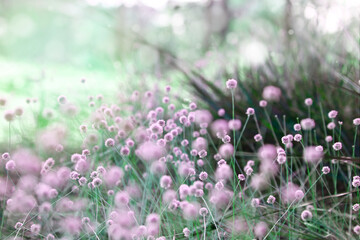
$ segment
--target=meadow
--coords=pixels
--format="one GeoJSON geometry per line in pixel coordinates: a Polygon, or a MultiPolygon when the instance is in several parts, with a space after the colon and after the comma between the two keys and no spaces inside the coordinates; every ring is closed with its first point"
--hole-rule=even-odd
{"type": "Polygon", "coordinates": [[[18,3],[1,2],[0,35],[9,36],[0,43],[0,239],[89,239],[104,240],[243,239],[360,239],[360,94],[359,35],[356,11],[360,6],[355,3],[344,4],[334,1],[332,7],[327,4],[289,1],[251,5],[245,1],[230,1],[223,1],[190,1],[179,4],[175,1],[148,2],[94,1],[18,3]],[[206,15],[219,2],[224,15],[206,15]],[[340,21],[328,26],[328,15],[340,21]],[[205,27],[217,24],[218,28],[207,31],[205,27]],[[342,7],[343,15],[335,11],[336,7],[342,7]]]}

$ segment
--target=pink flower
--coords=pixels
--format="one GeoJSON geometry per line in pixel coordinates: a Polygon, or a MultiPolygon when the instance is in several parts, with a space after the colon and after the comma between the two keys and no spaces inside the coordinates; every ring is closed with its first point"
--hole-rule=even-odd
{"type": "Polygon", "coordinates": [[[330,122],[327,126],[327,127],[329,130],[333,130],[336,126],[334,122],[330,122]]]}
{"type": "Polygon", "coordinates": [[[201,216],[205,217],[208,213],[208,209],[203,207],[204,208],[200,208],[199,213],[201,216]]]}
{"type": "Polygon", "coordinates": [[[13,111],[11,110],[6,110],[4,113],[4,119],[9,122],[13,121],[15,117],[15,115],[13,111]]]}
{"type": "Polygon", "coordinates": [[[228,143],[224,143],[226,144],[222,144],[219,149],[219,153],[224,159],[228,159],[232,156],[234,152],[234,148],[232,144],[228,143]]]}
{"type": "Polygon", "coordinates": [[[161,177],[160,182],[160,187],[166,189],[170,188],[172,184],[172,180],[170,176],[165,175],[161,177]]]}
{"type": "Polygon", "coordinates": [[[359,211],[360,207],[360,205],[358,204],[354,204],[352,207],[352,208],[355,212],[359,211]]]}
{"type": "Polygon", "coordinates": [[[321,159],[323,156],[323,152],[321,151],[316,150],[316,147],[312,146],[308,146],[310,147],[306,147],[303,152],[303,157],[306,162],[312,163],[316,163],[321,160],[321,159]]]}
{"type": "Polygon", "coordinates": [[[301,125],[299,124],[294,124],[294,130],[296,131],[300,131],[301,129],[301,125]]]}
{"type": "Polygon", "coordinates": [[[274,204],[274,203],[276,199],[273,195],[270,195],[267,200],[267,203],[270,204],[274,204]]]}
{"type": "Polygon", "coordinates": [[[307,98],[306,100],[305,98],[305,105],[307,106],[311,106],[313,104],[313,100],[311,98],[307,98]]]}
{"type": "Polygon", "coordinates": [[[273,86],[268,86],[264,88],[262,95],[263,98],[268,101],[273,101],[277,102],[279,101],[281,96],[281,92],[280,88],[273,86]]]}
{"type": "Polygon", "coordinates": [[[300,134],[295,134],[294,139],[295,141],[300,142],[302,138],[302,135],[300,134]]]}
{"type": "Polygon", "coordinates": [[[238,177],[239,181],[245,181],[245,176],[242,174],[238,174],[238,177]]]}
{"type": "Polygon", "coordinates": [[[330,168],[328,166],[324,166],[322,169],[322,173],[325,175],[329,173],[330,173],[330,168]]]}
{"type": "Polygon", "coordinates": [[[216,170],[215,175],[217,180],[227,180],[231,179],[233,175],[233,171],[230,166],[226,164],[221,164],[216,170]]]}
{"type": "Polygon", "coordinates": [[[311,220],[313,216],[311,212],[308,210],[304,210],[301,214],[301,218],[303,221],[307,221],[311,220]]]}
{"type": "Polygon", "coordinates": [[[183,233],[186,238],[190,236],[190,230],[188,228],[184,228],[183,231],[183,233]]]}
{"type": "Polygon", "coordinates": [[[6,152],[2,154],[2,159],[5,160],[5,161],[10,159],[10,154],[7,152],[6,152]]]}
{"type": "Polygon", "coordinates": [[[160,146],[153,142],[147,141],[142,144],[136,149],[135,154],[142,160],[146,162],[151,162],[155,160],[157,160],[162,157],[165,156],[166,152],[165,148],[161,146],[160,146]]]}
{"type": "Polygon", "coordinates": [[[266,100],[262,100],[259,102],[259,106],[265,108],[267,105],[267,101],[266,100]]]}
{"type": "Polygon", "coordinates": [[[261,134],[257,134],[254,136],[254,140],[257,142],[261,141],[262,139],[262,138],[261,134]]]}
{"type": "Polygon", "coordinates": [[[67,99],[64,95],[60,95],[57,100],[58,100],[59,105],[60,104],[64,104],[67,103],[67,99]]]}
{"type": "Polygon", "coordinates": [[[353,228],[353,232],[354,231],[356,235],[360,235],[360,226],[358,225],[357,225],[353,228]]]}
{"type": "Polygon", "coordinates": [[[225,110],[222,108],[218,110],[218,116],[222,117],[223,116],[225,115],[225,110]]]}
{"type": "Polygon", "coordinates": [[[285,163],[286,161],[286,155],[280,154],[282,155],[278,155],[277,160],[277,161],[280,165],[285,163]]]}
{"type": "Polygon", "coordinates": [[[251,201],[251,206],[256,208],[257,207],[260,205],[260,199],[256,198],[253,198],[251,201]]]}
{"type": "Polygon", "coordinates": [[[255,114],[255,110],[252,108],[247,108],[246,113],[246,114],[250,116],[250,115],[254,115],[255,114]]]}
{"type": "Polygon", "coordinates": [[[356,118],[353,120],[353,124],[356,126],[359,126],[360,124],[360,118],[356,118]]]}
{"type": "Polygon", "coordinates": [[[203,181],[207,179],[208,178],[208,174],[207,173],[203,171],[203,173],[202,171],[199,175],[199,179],[203,181]]]}
{"type": "Polygon", "coordinates": [[[105,144],[106,147],[113,147],[115,144],[115,140],[111,138],[107,138],[109,139],[106,139],[105,144]]]}
{"type": "Polygon", "coordinates": [[[258,156],[261,161],[273,161],[277,157],[277,153],[276,148],[274,145],[266,144],[261,147],[258,152],[258,156]]]}
{"type": "Polygon", "coordinates": [[[302,128],[302,129],[306,130],[310,130],[314,128],[315,126],[315,121],[313,119],[307,118],[306,119],[302,119],[300,123],[302,128]]]}
{"type": "Polygon", "coordinates": [[[332,142],[333,140],[332,136],[326,136],[325,141],[328,142],[332,142]]]}
{"type": "Polygon", "coordinates": [[[341,142],[337,142],[332,145],[334,146],[332,146],[335,151],[338,151],[342,149],[342,143],[341,142]]]}
{"type": "Polygon", "coordinates": [[[263,222],[260,222],[256,224],[254,228],[254,234],[257,238],[261,239],[266,236],[266,235],[268,231],[268,227],[267,223],[263,222]]]}
{"type": "Polygon", "coordinates": [[[304,192],[303,191],[299,189],[300,190],[295,191],[295,196],[297,200],[301,200],[304,196],[304,192]]]}
{"type": "Polygon", "coordinates": [[[338,114],[339,113],[335,110],[332,110],[328,113],[328,117],[332,119],[336,118],[336,117],[338,114]]]}
{"type": "Polygon", "coordinates": [[[237,81],[234,79],[229,79],[228,81],[227,79],[226,86],[228,89],[235,89],[237,86],[237,81]]]}
{"type": "Polygon", "coordinates": [[[11,171],[15,170],[16,169],[16,165],[15,161],[11,160],[9,160],[6,164],[5,166],[6,170],[11,171]]]}
{"type": "Polygon", "coordinates": [[[81,220],[80,218],[76,217],[69,216],[71,217],[66,217],[61,223],[62,229],[66,232],[72,235],[76,235],[80,234],[82,225],[81,220]]]}
{"type": "Polygon", "coordinates": [[[206,123],[210,124],[211,123],[213,118],[211,113],[207,110],[202,109],[200,110],[196,110],[195,113],[195,121],[197,124],[206,123]]]}
{"type": "Polygon", "coordinates": [[[241,127],[241,121],[238,119],[233,119],[235,120],[231,120],[228,122],[228,126],[230,130],[233,130],[238,131],[241,127]]]}

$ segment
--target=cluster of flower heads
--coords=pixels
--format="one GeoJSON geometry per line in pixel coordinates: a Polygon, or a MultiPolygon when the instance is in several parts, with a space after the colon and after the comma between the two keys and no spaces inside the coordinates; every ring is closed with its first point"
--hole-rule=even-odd
{"type": "MultiPolygon", "coordinates": [[[[302,135],[316,126],[312,118],[304,118],[285,134],[281,139],[281,145],[264,144],[261,131],[253,137],[258,148],[252,157],[238,156],[238,136],[243,127],[239,118],[225,119],[225,109],[219,109],[217,119],[207,110],[201,109],[193,102],[187,107],[178,110],[171,100],[171,87],[166,87],[163,99],[159,101],[154,93],[146,92],[143,96],[137,91],[132,94],[130,106],[124,115],[122,105],[101,103],[102,97],[97,98],[101,106],[95,108],[89,122],[79,125],[79,132],[84,137],[77,153],[67,153],[63,131],[49,129],[43,134],[39,145],[51,141],[49,156],[44,158],[34,151],[20,146],[14,150],[2,154],[3,173],[0,179],[0,196],[4,204],[6,219],[2,227],[3,235],[37,239],[73,239],[79,237],[109,238],[114,240],[133,239],[169,239],[186,238],[199,234],[210,239],[249,236],[261,239],[271,234],[277,222],[272,220],[273,228],[264,212],[279,209],[285,213],[288,206],[299,206],[312,187],[306,181],[302,171],[292,172],[285,177],[285,171],[297,158],[293,157],[293,149],[297,145],[303,147],[301,164],[316,171],[320,163],[322,167],[320,177],[329,173],[331,168],[322,162],[325,152],[323,145],[309,145],[302,135]],[[137,101],[143,108],[134,108],[137,101]],[[250,214],[251,220],[246,219],[250,214]]],[[[281,98],[281,90],[274,86],[267,86],[258,105],[265,109],[269,102],[278,102],[281,98]]],[[[312,220],[314,207],[308,204],[305,210],[299,207],[299,220],[303,224],[312,220]]],[[[334,141],[333,137],[327,136],[324,142],[332,144],[332,152],[341,153],[343,143],[334,141]]],[[[337,111],[333,110],[327,116],[332,120],[326,127],[334,131],[337,111]]],[[[225,83],[232,93],[238,82],[232,78],[225,83]]],[[[254,108],[249,107],[242,115],[249,117],[257,117],[254,108]]],[[[59,96],[58,101],[60,106],[69,104],[66,96],[59,96]]],[[[360,187],[360,177],[353,176],[352,187],[360,187]]],[[[12,122],[13,118],[7,110],[4,115],[5,120],[12,122]]],[[[89,106],[94,108],[97,104],[91,96],[89,106]]],[[[354,234],[360,234],[360,225],[353,228],[354,234]]],[[[307,98],[304,103],[309,107],[314,103],[307,98]]],[[[351,208],[357,212],[360,207],[355,204],[351,208]]],[[[356,126],[360,125],[360,118],[353,121],[356,126]]],[[[72,113],[77,114],[74,107],[72,113]]]]}

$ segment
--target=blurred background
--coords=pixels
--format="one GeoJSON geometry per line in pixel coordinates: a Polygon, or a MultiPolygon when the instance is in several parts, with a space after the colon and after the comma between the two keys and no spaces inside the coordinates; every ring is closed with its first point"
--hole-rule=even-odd
{"type": "MultiPolygon", "coordinates": [[[[193,97],[209,97],[198,91],[202,88],[224,89],[225,79],[233,77],[251,84],[256,79],[262,80],[262,85],[275,82],[284,86],[290,97],[298,85],[296,80],[324,81],[329,87],[327,80],[355,93],[356,99],[354,104],[359,104],[359,48],[360,0],[260,0],[60,0],[0,0],[0,96],[8,98],[9,106],[25,105],[26,99],[34,99],[40,102],[41,111],[56,107],[56,97],[62,93],[72,97],[72,101],[80,102],[88,96],[100,93],[111,96],[117,93],[130,94],[134,90],[145,90],[150,87],[170,84],[176,88],[181,86],[181,100],[193,97]],[[85,78],[88,84],[84,89],[79,82],[85,78]]],[[[218,102],[213,108],[215,112],[220,106],[218,102]]],[[[354,109],[352,115],[356,115],[359,110],[354,109]]],[[[212,98],[215,93],[209,93],[212,98]]]]}

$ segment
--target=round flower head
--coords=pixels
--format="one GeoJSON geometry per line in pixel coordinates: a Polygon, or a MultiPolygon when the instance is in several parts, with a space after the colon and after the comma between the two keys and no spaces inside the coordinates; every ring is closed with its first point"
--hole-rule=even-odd
{"type": "Polygon", "coordinates": [[[341,142],[337,142],[332,145],[334,146],[332,146],[335,151],[338,151],[342,149],[342,143],[341,142]]]}
{"type": "Polygon", "coordinates": [[[228,122],[228,126],[230,130],[233,130],[238,131],[241,127],[241,121],[238,119],[233,119],[235,120],[231,120],[228,122]]]}
{"type": "Polygon", "coordinates": [[[294,130],[296,131],[300,131],[301,129],[301,125],[299,124],[294,124],[294,130]]]}
{"type": "Polygon", "coordinates": [[[60,95],[57,100],[58,100],[59,105],[60,104],[64,104],[67,103],[67,100],[65,96],[61,95],[60,95]]]}
{"type": "Polygon", "coordinates": [[[360,207],[360,205],[358,204],[354,204],[352,207],[352,208],[355,212],[359,211],[360,207]]]}
{"type": "Polygon", "coordinates": [[[105,144],[106,147],[113,147],[115,144],[115,140],[111,138],[107,138],[109,139],[106,139],[105,144]]]}
{"type": "Polygon", "coordinates": [[[300,123],[301,124],[301,128],[305,130],[310,130],[314,128],[315,126],[315,122],[314,120],[310,118],[305,118],[307,119],[302,119],[300,123]]]}
{"type": "Polygon", "coordinates": [[[221,164],[223,165],[218,166],[217,170],[216,168],[215,176],[217,180],[227,180],[232,178],[233,174],[233,172],[230,166],[226,164],[221,164]]]}
{"type": "Polygon", "coordinates": [[[360,118],[356,118],[353,120],[353,124],[356,126],[359,126],[360,124],[360,118]]]}
{"type": "Polygon", "coordinates": [[[359,176],[355,176],[353,177],[352,186],[355,187],[359,187],[360,185],[360,177],[359,176]]]}
{"type": "Polygon", "coordinates": [[[270,204],[274,204],[274,203],[276,199],[273,195],[270,195],[267,200],[267,203],[270,204]]]}
{"type": "Polygon", "coordinates": [[[167,85],[165,88],[165,90],[167,93],[171,91],[171,86],[167,85]]]}
{"type": "Polygon", "coordinates": [[[55,236],[54,235],[49,233],[46,237],[46,240],[55,240],[55,236]]]}
{"type": "Polygon", "coordinates": [[[307,106],[311,106],[313,104],[313,100],[310,98],[306,98],[305,101],[305,105],[307,106]]]}
{"type": "Polygon", "coordinates": [[[262,139],[262,135],[261,134],[257,134],[254,136],[254,140],[257,142],[261,141],[262,139]]]}
{"type": "Polygon", "coordinates": [[[87,179],[85,177],[81,177],[78,181],[81,186],[85,185],[87,183],[87,179]]]}
{"type": "Polygon", "coordinates": [[[184,228],[183,231],[183,233],[186,238],[190,236],[190,230],[188,228],[184,228]]]}
{"type": "Polygon", "coordinates": [[[328,117],[332,119],[336,118],[336,117],[338,113],[336,110],[333,110],[328,113],[328,117]]]}
{"type": "Polygon", "coordinates": [[[244,174],[238,174],[238,177],[239,181],[245,181],[245,177],[244,174]]]}
{"type": "Polygon", "coordinates": [[[301,218],[303,221],[307,221],[311,220],[313,215],[312,214],[309,210],[304,210],[301,214],[301,218]]]}
{"type": "Polygon", "coordinates": [[[13,121],[15,117],[15,115],[13,111],[11,110],[6,110],[4,113],[4,119],[9,122],[13,121]]]}
{"type": "Polygon", "coordinates": [[[203,171],[203,173],[202,171],[199,175],[199,179],[203,181],[204,181],[208,178],[208,174],[207,173],[203,171]]]}
{"type": "Polygon", "coordinates": [[[130,199],[130,197],[128,193],[124,191],[119,191],[115,196],[114,201],[116,205],[120,207],[125,205],[125,206],[129,203],[130,199]]]}
{"type": "Polygon", "coordinates": [[[263,222],[260,222],[256,224],[254,228],[254,234],[257,238],[261,239],[266,236],[266,235],[268,231],[268,227],[267,223],[263,222]]]}
{"type": "Polygon", "coordinates": [[[230,143],[231,141],[231,137],[229,135],[225,135],[222,139],[223,142],[226,143],[230,143]]]}
{"type": "Polygon", "coordinates": [[[281,96],[281,92],[280,88],[273,86],[266,86],[263,91],[262,96],[265,100],[269,101],[273,101],[277,102],[279,101],[281,96]]]}
{"type": "Polygon", "coordinates": [[[219,153],[224,159],[228,159],[232,156],[234,152],[234,148],[232,144],[228,143],[224,143],[226,144],[222,144],[219,149],[219,153]]]}
{"type": "Polygon", "coordinates": [[[5,106],[7,101],[7,99],[3,97],[0,97],[0,106],[5,106]]]}
{"type": "Polygon", "coordinates": [[[290,141],[289,137],[287,136],[283,136],[281,139],[282,143],[285,144],[289,143],[290,141]]]}
{"type": "Polygon", "coordinates": [[[256,198],[253,198],[251,201],[251,206],[256,208],[257,207],[260,205],[260,199],[256,198]]]}
{"type": "Polygon", "coordinates": [[[277,155],[276,147],[274,145],[268,144],[264,144],[258,151],[258,156],[261,161],[274,161],[278,154],[277,155]]]}
{"type": "Polygon", "coordinates": [[[277,162],[281,165],[285,163],[286,161],[286,156],[282,154],[277,157],[277,162]]]}
{"type": "Polygon", "coordinates": [[[208,209],[203,207],[204,208],[200,208],[199,212],[200,216],[201,216],[205,217],[208,213],[208,209]]]}
{"type": "Polygon", "coordinates": [[[315,147],[315,150],[318,151],[322,152],[323,150],[323,146],[319,145],[315,147]]]}
{"type": "Polygon", "coordinates": [[[324,166],[322,169],[322,173],[325,175],[329,173],[330,173],[330,168],[328,166],[324,166]]]}
{"type": "Polygon", "coordinates": [[[193,102],[189,104],[190,111],[191,110],[195,110],[197,107],[196,103],[193,102]]]}
{"type": "Polygon", "coordinates": [[[250,115],[254,115],[255,114],[255,110],[252,108],[247,108],[246,113],[246,114],[250,116],[250,115]]]}
{"type": "Polygon", "coordinates": [[[94,178],[92,182],[94,187],[98,187],[102,184],[102,180],[101,179],[96,177],[97,178],[94,178]]]}
{"type": "Polygon", "coordinates": [[[200,150],[198,153],[199,157],[202,158],[206,157],[207,155],[207,151],[203,149],[204,150],[200,150]]]}
{"type": "Polygon", "coordinates": [[[160,180],[160,184],[161,188],[167,189],[171,187],[172,183],[172,180],[170,176],[165,175],[163,176],[162,176],[160,180]]]}
{"type": "Polygon", "coordinates": [[[226,86],[228,89],[235,89],[237,86],[237,81],[234,79],[229,79],[228,81],[227,79],[226,86]]]}
{"type": "Polygon", "coordinates": [[[304,192],[301,190],[297,190],[295,193],[295,195],[296,199],[301,200],[304,196],[304,192]]]}
{"type": "Polygon", "coordinates": [[[302,135],[300,134],[295,134],[294,139],[295,141],[300,142],[302,139],[302,135]]]}
{"type": "Polygon", "coordinates": [[[221,109],[219,109],[217,113],[219,114],[217,115],[221,117],[225,115],[225,111],[222,107],[221,109]]]}
{"type": "Polygon", "coordinates": [[[10,159],[10,154],[7,152],[6,152],[2,154],[2,159],[6,161],[10,159]]]}
{"type": "Polygon", "coordinates": [[[330,122],[327,126],[328,129],[331,130],[335,129],[336,125],[334,122],[330,122]]]}
{"type": "Polygon", "coordinates": [[[14,160],[9,160],[6,164],[5,166],[6,170],[11,171],[15,170],[16,166],[16,164],[14,160]]]}
{"type": "Polygon", "coordinates": [[[14,111],[15,115],[20,116],[23,114],[23,108],[19,107],[17,107],[14,111]]]}
{"type": "Polygon", "coordinates": [[[318,151],[315,146],[308,146],[310,147],[306,147],[303,152],[303,157],[306,162],[312,163],[316,163],[321,160],[323,156],[323,152],[322,151],[318,151]]]}
{"type": "Polygon", "coordinates": [[[328,143],[333,141],[333,140],[332,136],[326,136],[325,141],[328,142],[328,143]]]}
{"type": "Polygon", "coordinates": [[[360,235],[360,226],[358,225],[357,225],[353,228],[353,232],[354,231],[356,235],[360,235]]]}
{"type": "Polygon", "coordinates": [[[35,235],[38,235],[39,234],[41,229],[41,225],[39,224],[32,224],[30,228],[31,233],[35,235]]]}
{"type": "Polygon", "coordinates": [[[259,102],[259,106],[265,108],[267,105],[267,101],[266,100],[262,100],[259,102]]]}
{"type": "Polygon", "coordinates": [[[24,225],[20,222],[17,222],[14,227],[16,229],[22,229],[20,228],[24,225]]]}

